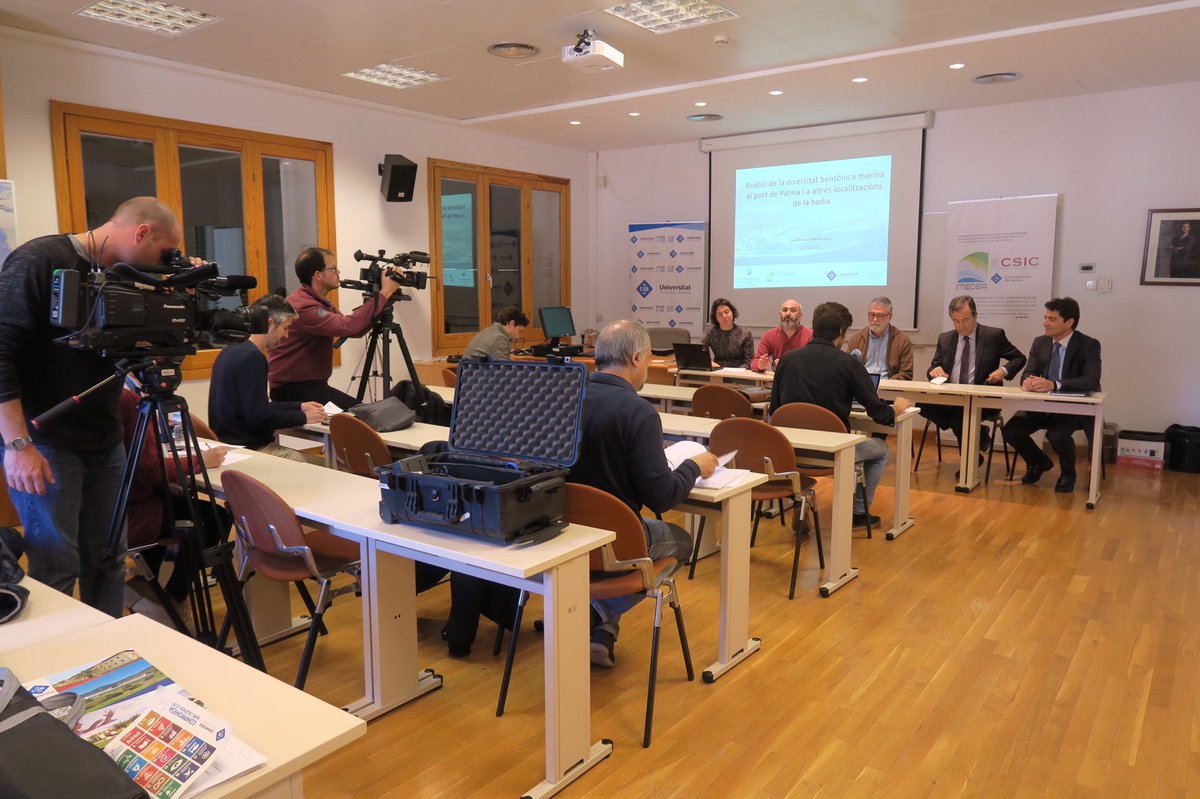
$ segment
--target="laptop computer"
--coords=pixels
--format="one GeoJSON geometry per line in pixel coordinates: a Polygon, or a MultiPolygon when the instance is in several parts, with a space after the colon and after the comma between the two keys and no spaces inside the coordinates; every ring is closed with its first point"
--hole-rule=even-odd
{"type": "MultiPolygon", "coordinates": [[[[881,375],[874,373],[868,373],[873,389],[877,394],[878,391],[881,375]]],[[[866,409],[855,399],[851,404],[851,409],[855,411],[863,411],[866,409]]]]}
{"type": "Polygon", "coordinates": [[[673,350],[677,368],[702,371],[713,371],[711,357],[707,346],[697,343],[673,343],[673,350]]]}

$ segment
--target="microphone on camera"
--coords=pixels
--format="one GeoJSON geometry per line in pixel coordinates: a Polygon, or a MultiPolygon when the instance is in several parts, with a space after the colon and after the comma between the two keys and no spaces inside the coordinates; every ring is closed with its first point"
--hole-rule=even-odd
{"type": "Polygon", "coordinates": [[[257,287],[257,280],[255,277],[246,275],[230,275],[212,279],[210,285],[214,288],[220,290],[229,290],[236,291],[252,289],[257,287]]]}

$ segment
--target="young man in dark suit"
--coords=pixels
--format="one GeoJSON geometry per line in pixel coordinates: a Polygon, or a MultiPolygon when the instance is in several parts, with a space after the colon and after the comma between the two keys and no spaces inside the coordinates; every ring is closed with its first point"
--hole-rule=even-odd
{"type": "MultiPolygon", "coordinates": [[[[939,335],[936,351],[926,375],[929,379],[944,376],[951,382],[977,384],[1000,384],[1012,377],[1026,364],[1026,358],[1007,338],[1004,329],[978,324],[975,300],[969,294],[952,298],[948,310],[955,329],[939,335]]],[[[932,405],[922,407],[921,415],[934,422],[940,430],[950,428],[960,443],[962,438],[962,413],[959,407],[932,405]]],[[[981,451],[986,452],[991,446],[985,432],[981,431],[981,451]]]]}
{"type": "MultiPolygon", "coordinates": [[[[1076,331],[1080,314],[1079,303],[1068,296],[1046,301],[1043,325],[1046,334],[1035,339],[1031,347],[1028,367],[1023,376],[1021,388],[1026,391],[1044,393],[1055,391],[1089,392],[1100,390],[1101,368],[1101,347],[1099,341],[1076,331]]],[[[1042,475],[1053,467],[1053,461],[1031,440],[1031,433],[1043,428],[1060,461],[1060,476],[1054,489],[1058,493],[1072,493],[1076,481],[1074,431],[1080,427],[1080,416],[1034,412],[1020,412],[1004,426],[1005,439],[1023,458],[1028,468],[1021,483],[1035,485],[1042,475]]]]}

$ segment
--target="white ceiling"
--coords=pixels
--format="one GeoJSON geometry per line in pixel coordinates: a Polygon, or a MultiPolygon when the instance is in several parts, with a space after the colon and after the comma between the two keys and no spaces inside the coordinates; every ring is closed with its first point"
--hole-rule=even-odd
{"type": "Polygon", "coordinates": [[[603,150],[929,110],[956,109],[1200,80],[1200,0],[1164,3],[1151,0],[723,0],[739,18],[658,36],[603,12],[600,0],[178,0],[176,4],[217,15],[222,20],[175,39],[73,14],[88,0],[0,0],[0,24],[174,61],[385,104],[481,129],[586,150],[603,150]],[[586,27],[625,54],[625,68],[588,75],[561,62],[561,49],[586,27]],[[344,72],[390,61],[449,76],[448,80],[398,91],[341,76],[344,72]],[[488,44],[516,40],[536,45],[542,53],[522,62],[488,55],[488,44]],[[1013,70],[1025,76],[1012,84],[976,85],[972,75],[1013,70]],[[723,114],[723,121],[695,123],[684,118],[699,111],[723,114]],[[964,70],[948,70],[953,61],[967,64],[964,70]]]}

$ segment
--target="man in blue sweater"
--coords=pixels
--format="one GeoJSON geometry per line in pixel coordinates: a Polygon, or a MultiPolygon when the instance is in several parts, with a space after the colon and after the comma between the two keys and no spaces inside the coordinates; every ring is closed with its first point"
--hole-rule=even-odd
{"type": "Polygon", "coordinates": [[[264,453],[304,462],[310,461],[299,452],[275,443],[275,430],[325,421],[323,405],[317,402],[269,402],[268,397],[268,366],[267,353],[287,337],[288,329],[297,316],[296,311],[281,297],[269,295],[257,301],[254,307],[266,307],[268,314],[268,331],[264,334],[252,334],[247,341],[223,349],[213,363],[208,405],[209,423],[222,442],[245,446],[264,453]]]}
{"type": "MultiPolygon", "coordinates": [[[[604,327],[596,341],[596,372],[590,376],[584,403],[579,457],[568,480],[596,487],[616,496],[640,516],[643,505],[658,513],[669,511],[689,494],[698,478],[711,476],[717,467],[717,457],[707,452],[686,461],[673,470],[664,455],[662,425],[655,409],[636,393],[645,385],[650,361],[650,336],[640,324],[620,319],[604,327]]],[[[614,664],[614,647],[621,615],[646,597],[641,593],[625,597],[593,602],[592,663],[611,668],[614,664]]],[[[675,558],[677,566],[661,574],[663,580],[689,559],[693,542],[686,530],[658,520],[642,518],[650,559],[675,558]]]]}

